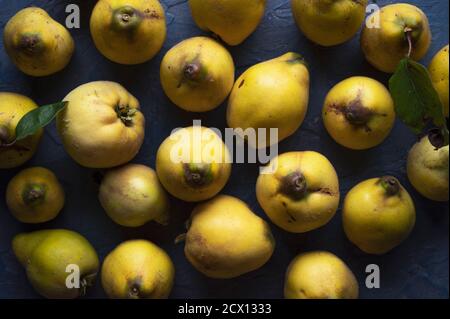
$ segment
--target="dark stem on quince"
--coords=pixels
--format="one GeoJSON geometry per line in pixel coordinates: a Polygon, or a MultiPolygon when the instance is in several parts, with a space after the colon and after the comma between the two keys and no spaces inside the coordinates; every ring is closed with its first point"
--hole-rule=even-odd
{"type": "Polygon", "coordinates": [[[201,71],[201,67],[199,63],[193,62],[195,63],[190,63],[185,66],[183,72],[184,77],[188,80],[192,80],[190,81],[196,80],[199,78],[201,71]]]}
{"type": "Polygon", "coordinates": [[[211,182],[211,168],[210,164],[198,163],[200,164],[184,164],[184,175],[186,183],[192,187],[201,187],[211,182]]]}
{"type": "Polygon", "coordinates": [[[385,177],[381,177],[379,182],[384,189],[386,193],[387,196],[396,196],[400,191],[400,184],[398,180],[394,177],[390,176],[383,176],[385,177]]]}
{"type": "Polygon", "coordinates": [[[117,31],[122,32],[132,32],[132,35],[140,24],[142,20],[142,14],[137,10],[131,6],[126,5],[117,9],[113,12],[112,24],[112,28],[117,31]]]}
{"type": "Polygon", "coordinates": [[[359,100],[355,101],[346,107],[345,108],[343,112],[346,119],[353,125],[366,125],[370,119],[371,115],[372,117],[372,112],[368,108],[364,107],[359,100]]]}
{"type": "Polygon", "coordinates": [[[130,108],[128,105],[126,106],[117,105],[115,110],[118,116],[121,120],[126,126],[132,126],[133,124],[133,118],[136,113],[138,110],[134,108],[130,108]]]}
{"type": "Polygon", "coordinates": [[[308,188],[305,176],[300,172],[294,172],[284,177],[281,181],[280,192],[296,200],[302,199],[307,193],[308,188]]]}
{"type": "Polygon", "coordinates": [[[34,184],[32,185],[28,185],[25,189],[22,194],[22,198],[25,204],[28,205],[33,205],[39,202],[45,198],[46,191],[46,187],[44,185],[38,184],[34,184]]]}

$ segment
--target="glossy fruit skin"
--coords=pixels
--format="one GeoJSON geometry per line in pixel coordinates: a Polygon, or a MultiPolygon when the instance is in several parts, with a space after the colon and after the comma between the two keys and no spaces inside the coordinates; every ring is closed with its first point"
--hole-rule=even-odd
{"type": "Polygon", "coordinates": [[[437,150],[430,142],[427,136],[426,136],[413,146],[409,153],[407,161],[407,172],[409,180],[416,190],[425,197],[434,201],[447,202],[449,199],[449,147],[448,145],[437,150]]]}
{"type": "Polygon", "coordinates": [[[428,68],[434,86],[440,97],[443,107],[444,116],[448,118],[449,116],[449,45],[446,45],[434,56],[428,68]]]}
{"type": "Polygon", "coordinates": [[[284,294],[286,299],[358,299],[359,291],[358,283],[353,273],[343,261],[332,253],[321,251],[313,251],[298,255],[290,264],[287,270],[284,289],[284,294]]]}
{"type": "Polygon", "coordinates": [[[328,223],[335,214],[338,208],[340,195],[338,178],[334,168],[327,158],[316,152],[307,151],[303,152],[290,152],[284,153],[273,159],[261,173],[258,178],[256,186],[256,194],[259,203],[271,221],[284,230],[295,233],[304,233],[320,227],[328,223]],[[286,179],[295,174],[302,174],[306,183],[306,189],[303,194],[293,194],[283,191],[286,187],[286,179]],[[268,172],[272,167],[276,168],[274,172],[268,172]]]}
{"type": "Polygon", "coordinates": [[[99,200],[109,217],[118,224],[127,227],[139,227],[150,221],[154,220],[161,223],[167,223],[169,202],[165,191],[162,187],[154,170],[146,166],[138,164],[129,164],[107,171],[103,177],[100,187],[99,194],[99,200]]]}
{"type": "Polygon", "coordinates": [[[395,112],[393,99],[385,86],[381,83],[373,79],[366,77],[357,76],[346,79],[334,86],[327,95],[324,104],[322,114],[324,125],[327,131],[336,142],[345,147],[355,150],[363,150],[375,147],[383,142],[389,135],[394,125],[395,119],[395,112]],[[367,114],[367,121],[362,123],[355,122],[351,122],[345,112],[355,106],[362,106],[367,114]]]}
{"type": "MultiPolygon", "coordinates": [[[[38,107],[31,99],[22,95],[6,92],[0,92],[0,129],[5,131],[7,137],[5,143],[12,143],[15,139],[15,133],[17,124],[24,115],[38,107]]],[[[10,146],[0,146],[0,169],[8,169],[20,166],[32,158],[36,151],[40,142],[43,132],[40,128],[35,134],[17,142],[10,146]]]]}
{"type": "Polygon", "coordinates": [[[65,149],[76,162],[84,167],[95,168],[109,168],[125,164],[135,157],[143,143],[145,127],[145,120],[140,108],[139,101],[118,83],[105,81],[97,81],[84,84],[71,91],[64,99],[69,104],[57,116],[57,128],[65,149]]]}
{"type": "MultiPolygon", "coordinates": [[[[368,62],[377,69],[383,72],[390,73],[394,73],[401,59],[405,58],[408,54],[409,48],[407,37],[405,32],[406,28],[411,29],[413,47],[411,53],[411,58],[417,61],[423,58],[426,54],[430,46],[432,37],[427,16],[418,8],[412,5],[403,3],[386,5],[379,11],[380,17],[380,27],[369,28],[365,26],[361,34],[361,47],[368,62]]],[[[372,21],[377,12],[368,17],[368,21],[372,21]]]]}
{"type": "Polygon", "coordinates": [[[64,69],[70,61],[74,51],[74,42],[71,35],[67,29],[49,16],[47,12],[40,8],[34,7],[30,7],[21,10],[9,20],[4,29],[4,44],[7,53],[17,67],[23,72],[28,75],[38,77],[51,75],[64,69]]]}
{"type": "Polygon", "coordinates": [[[318,0],[314,1],[308,0],[292,0],[291,3],[293,15],[297,25],[307,38],[316,43],[323,46],[332,46],[341,44],[350,40],[360,29],[364,21],[368,0],[357,1],[351,0],[340,0],[336,1],[326,0],[318,0]]]}
{"type": "Polygon", "coordinates": [[[191,126],[180,130],[165,139],[157,151],[156,162],[156,170],[161,183],[168,192],[179,199],[190,202],[196,202],[205,200],[213,197],[220,192],[227,182],[231,173],[231,161],[229,151],[227,147],[220,137],[212,130],[208,128],[199,126],[191,126]],[[192,183],[189,177],[191,171],[203,170],[205,167],[207,170],[204,174],[205,180],[201,183],[192,183]],[[178,157],[179,152],[183,152],[182,156],[178,157]],[[172,160],[172,156],[177,157],[172,160]]]}
{"type": "Polygon", "coordinates": [[[162,61],[160,71],[160,77],[162,86],[166,94],[172,102],[184,110],[194,112],[204,112],[209,111],[217,107],[224,101],[231,91],[234,83],[234,74],[235,70],[232,56],[221,44],[214,40],[206,37],[195,37],[183,41],[179,43],[167,52],[162,61]]]}
{"type": "Polygon", "coordinates": [[[14,253],[21,264],[25,267],[29,281],[37,292],[44,297],[51,299],[72,299],[85,295],[86,291],[94,282],[99,269],[99,259],[94,249],[91,245],[84,237],[77,233],[69,230],[59,229],[43,230],[28,233],[24,233],[16,235],[13,240],[12,245],[14,253]],[[80,283],[79,288],[68,288],[66,284],[68,279],[71,283],[73,281],[67,278],[71,273],[76,275],[70,266],[79,266],[80,283]]]}
{"type": "Polygon", "coordinates": [[[146,240],[129,240],[121,244],[108,254],[103,263],[101,276],[102,280],[102,285],[109,298],[118,299],[166,299],[169,295],[173,286],[175,273],[175,268],[170,258],[165,251],[151,242],[146,240]]]}
{"type": "Polygon", "coordinates": [[[203,30],[212,32],[229,45],[235,46],[240,44],[254,32],[263,18],[266,6],[266,0],[189,0],[192,16],[198,27],[203,30]]]}
{"type": "Polygon", "coordinates": [[[65,196],[64,191],[62,187],[54,173],[47,169],[42,167],[31,167],[23,170],[13,177],[8,184],[6,192],[6,202],[10,211],[15,218],[24,223],[41,223],[49,221],[55,218],[60,212],[64,206],[65,196]]]}
{"type": "Polygon", "coordinates": [[[252,212],[246,204],[235,197],[224,195],[220,195],[195,207],[188,225],[188,231],[186,235],[184,252],[190,263],[199,271],[210,278],[225,279],[234,278],[262,267],[271,258],[275,246],[275,242],[268,224],[252,212]]]}
{"type": "Polygon", "coordinates": [[[366,253],[379,255],[387,253],[405,240],[414,228],[416,217],[415,207],[413,201],[407,191],[400,185],[398,194],[391,196],[387,195],[386,190],[380,185],[380,178],[373,178],[360,183],[350,190],[345,199],[343,209],[343,222],[344,230],[349,240],[366,253]]]}
{"type": "Polygon", "coordinates": [[[302,124],[307,111],[309,99],[309,72],[305,61],[299,54],[290,52],[277,58],[254,65],[245,71],[237,80],[230,95],[227,110],[227,123],[230,128],[246,130],[250,128],[255,130],[256,136],[256,141],[246,139],[252,147],[263,148],[277,143],[293,134],[302,124]],[[258,142],[258,128],[266,129],[266,139],[262,146],[258,142]],[[278,128],[278,136],[276,140],[270,140],[269,128],[278,128]]]}
{"type": "Polygon", "coordinates": [[[130,65],[141,64],[151,59],[160,51],[166,38],[166,22],[164,10],[158,0],[99,0],[95,6],[90,19],[90,29],[93,40],[97,48],[105,57],[114,62],[121,64],[130,65]]]}

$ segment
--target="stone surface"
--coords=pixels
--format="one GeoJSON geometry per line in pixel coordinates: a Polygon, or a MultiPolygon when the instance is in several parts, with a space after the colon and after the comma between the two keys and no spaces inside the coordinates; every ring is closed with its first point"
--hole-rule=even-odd
{"type": "MultiPolygon", "coordinates": [[[[364,75],[373,77],[387,84],[388,76],[375,71],[363,58],[357,38],[343,45],[332,48],[322,48],[311,43],[298,30],[293,21],[289,0],[268,0],[268,7],[263,22],[256,32],[242,45],[230,49],[236,63],[238,75],[251,65],[280,55],[288,51],[295,51],[304,55],[310,66],[312,76],[311,99],[306,120],[296,134],[280,144],[280,152],[296,150],[316,150],[327,156],[335,166],[339,175],[343,197],[350,188],[363,179],[389,174],[397,176],[412,195],[417,207],[417,224],[410,238],[402,245],[388,254],[380,257],[365,255],[346,240],[341,225],[341,212],[325,227],[304,235],[289,234],[271,225],[277,244],[274,256],[265,267],[236,279],[224,281],[208,279],[194,270],[183,255],[183,245],[174,245],[173,239],[184,230],[184,223],[194,206],[172,199],[172,224],[166,228],[151,223],[138,229],[127,229],[114,224],[103,211],[97,199],[97,186],[92,177],[94,172],[77,166],[64,151],[53,125],[48,127],[38,153],[26,166],[41,165],[52,169],[60,179],[67,193],[66,207],[56,220],[39,226],[20,224],[8,213],[4,199],[6,184],[19,169],[0,171],[0,298],[33,298],[38,297],[27,281],[25,272],[14,258],[10,246],[12,237],[19,232],[47,228],[68,228],[79,232],[88,238],[95,247],[102,259],[120,242],[133,238],[145,238],[155,242],[168,252],[176,265],[176,280],[171,298],[229,297],[250,298],[281,298],[286,267],[298,252],[310,250],[328,250],[340,256],[355,273],[359,281],[361,298],[449,298],[448,231],[448,204],[433,203],[421,197],[407,181],[405,168],[407,152],[416,139],[405,126],[398,122],[389,138],[380,146],[372,150],[360,152],[351,151],[338,146],[327,134],[320,119],[321,107],[327,91],[337,82],[352,75],[364,75]],[[381,288],[369,290],[365,286],[365,266],[374,263],[381,267],[381,288]]],[[[168,26],[168,37],[162,50],[152,61],[138,66],[122,66],[108,61],[95,49],[89,33],[89,16],[96,1],[55,1],[14,1],[0,0],[0,26],[2,30],[10,17],[23,7],[34,5],[42,7],[60,22],[64,22],[66,4],[79,3],[81,11],[81,29],[71,29],[76,45],[76,52],[69,66],[60,73],[46,78],[34,79],[21,74],[11,63],[0,43],[0,90],[18,92],[29,95],[40,105],[60,100],[72,89],[83,83],[96,80],[110,80],[120,82],[139,99],[147,120],[145,143],[134,161],[154,167],[156,150],[173,128],[192,125],[192,119],[201,119],[206,126],[225,128],[225,105],[207,114],[190,114],[175,107],[165,96],[159,82],[159,66],[164,53],[176,43],[189,37],[205,34],[194,25],[186,0],[163,0],[168,26]]],[[[247,202],[255,212],[267,219],[256,201],[254,189],[259,167],[255,164],[234,164],[231,180],[222,193],[236,196],[247,202]]],[[[429,17],[433,33],[433,45],[423,62],[428,63],[435,52],[448,43],[448,0],[414,1],[408,0],[413,4],[419,5],[429,17]]],[[[88,294],[88,298],[106,297],[98,280],[95,286],[88,294]]],[[[380,6],[395,1],[377,1],[380,6]]]]}

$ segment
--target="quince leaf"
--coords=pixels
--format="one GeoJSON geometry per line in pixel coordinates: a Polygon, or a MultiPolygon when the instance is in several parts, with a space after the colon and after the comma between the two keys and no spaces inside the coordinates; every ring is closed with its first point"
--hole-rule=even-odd
{"type": "Polygon", "coordinates": [[[421,133],[431,120],[436,127],[440,127],[448,144],[448,131],[446,127],[446,122],[441,101],[438,94],[433,86],[432,81],[427,69],[422,65],[408,58],[401,60],[397,69],[389,81],[389,87],[394,100],[395,108],[398,117],[417,134],[421,133]]]}
{"type": "Polygon", "coordinates": [[[58,102],[56,103],[42,106],[29,112],[24,116],[20,120],[16,128],[16,142],[36,133],[39,129],[44,127],[50,123],[62,109],[64,109],[69,102],[58,102]]]}

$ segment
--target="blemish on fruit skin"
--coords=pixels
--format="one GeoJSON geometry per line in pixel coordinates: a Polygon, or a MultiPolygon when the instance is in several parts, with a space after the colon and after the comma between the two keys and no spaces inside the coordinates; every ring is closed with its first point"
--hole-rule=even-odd
{"type": "Polygon", "coordinates": [[[288,210],[287,208],[285,211],[286,215],[288,215],[289,219],[288,218],[288,223],[297,222],[297,220],[288,210]]]}
{"type": "Polygon", "coordinates": [[[361,102],[360,93],[359,96],[347,105],[337,104],[339,103],[333,102],[328,104],[324,111],[324,116],[328,115],[327,109],[333,112],[337,115],[342,114],[350,122],[349,118],[347,115],[352,108],[356,110],[364,110],[364,112],[358,112],[356,115],[361,118],[361,122],[356,121],[355,123],[352,123],[355,128],[358,129],[362,128],[368,133],[372,132],[372,128],[368,124],[369,118],[376,116],[386,117],[389,116],[385,113],[377,113],[369,109],[364,107],[361,102]]]}
{"type": "Polygon", "coordinates": [[[325,195],[334,196],[337,194],[330,189],[328,188],[321,188],[319,189],[311,191],[314,193],[320,193],[325,195]]]}
{"type": "Polygon", "coordinates": [[[190,251],[189,256],[193,259],[206,270],[216,270],[219,262],[212,254],[207,253],[209,249],[205,238],[201,235],[197,233],[192,233],[194,234],[189,234],[190,240],[188,241],[192,244],[185,246],[188,248],[194,248],[188,250],[192,250],[190,251]]]}
{"type": "Polygon", "coordinates": [[[144,18],[155,19],[159,19],[163,18],[156,12],[157,11],[151,10],[147,8],[147,9],[144,10],[144,18]]]}
{"type": "Polygon", "coordinates": [[[245,81],[245,79],[243,79],[240,83],[238,87],[239,88],[240,88],[244,85],[245,81]]]}
{"type": "Polygon", "coordinates": [[[285,210],[286,214],[287,216],[288,214],[288,218],[287,222],[290,224],[292,224],[292,223],[297,221],[294,216],[291,215],[293,214],[290,214],[287,207],[287,203],[284,201],[281,202],[281,203],[283,206],[285,210]]]}

